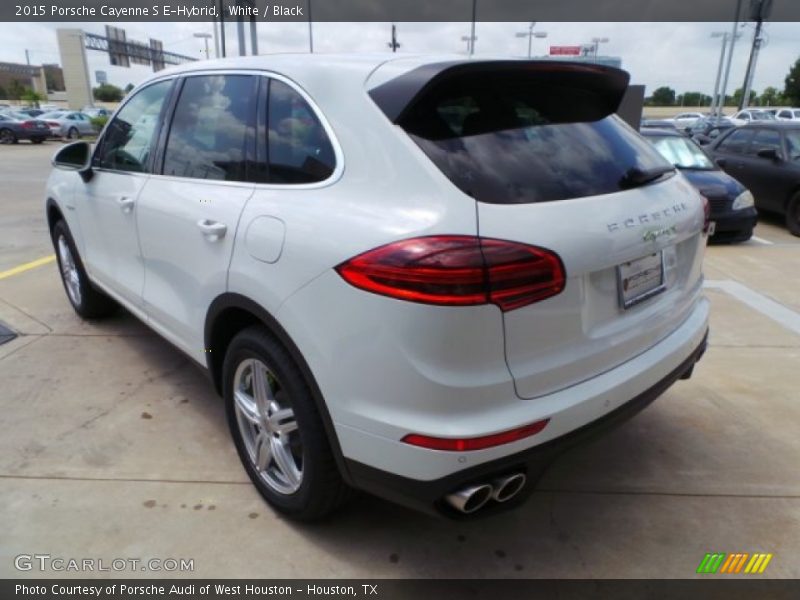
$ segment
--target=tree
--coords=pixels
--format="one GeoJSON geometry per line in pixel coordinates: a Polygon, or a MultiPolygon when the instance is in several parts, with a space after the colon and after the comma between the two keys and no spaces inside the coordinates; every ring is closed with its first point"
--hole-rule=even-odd
{"type": "Polygon", "coordinates": [[[769,86],[764,89],[760,97],[761,106],[779,106],[784,104],[783,98],[781,93],[776,87],[769,86]]]}
{"type": "MultiPolygon", "coordinates": [[[[732,99],[733,104],[737,106],[741,106],[744,92],[743,88],[737,88],[734,92],[732,99]]],[[[758,96],[756,92],[751,89],[750,92],[750,97],[747,105],[759,105],[757,100],[758,96]]]]}
{"type": "Polygon", "coordinates": [[[698,106],[709,106],[711,103],[711,97],[700,92],[686,92],[677,98],[677,103],[685,107],[698,106]]]}
{"type": "Polygon", "coordinates": [[[7,92],[4,87],[0,86],[0,99],[5,99],[9,96],[7,96],[7,92]]]}
{"type": "Polygon", "coordinates": [[[30,105],[38,108],[40,101],[44,100],[44,96],[33,90],[27,87],[24,92],[21,94],[20,99],[23,100],[30,105]]]}
{"type": "Polygon", "coordinates": [[[93,89],[93,94],[95,99],[104,102],[117,102],[123,99],[123,91],[118,87],[111,84],[104,83],[93,89]]]}
{"type": "Polygon", "coordinates": [[[676,94],[672,88],[666,86],[662,86],[653,91],[651,98],[653,104],[659,106],[670,106],[675,104],[676,94]]]}
{"type": "Polygon", "coordinates": [[[124,90],[126,94],[130,93],[134,88],[135,87],[132,83],[128,83],[125,87],[124,90]]]}
{"type": "Polygon", "coordinates": [[[784,97],[787,104],[794,106],[800,105],[800,57],[791,68],[785,79],[784,97]]]}

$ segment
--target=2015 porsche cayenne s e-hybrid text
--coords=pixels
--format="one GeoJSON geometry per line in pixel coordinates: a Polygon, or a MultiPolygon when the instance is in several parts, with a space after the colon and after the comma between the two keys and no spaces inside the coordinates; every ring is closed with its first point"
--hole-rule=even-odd
{"type": "Polygon", "coordinates": [[[457,516],[515,505],[529,493],[549,456],[562,447],[636,412],[678,379],[688,377],[706,345],[708,302],[702,295],[702,262],[709,223],[703,198],[644,140],[614,114],[629,81],[626,72],[596,65],[508,60],[317,55],[280,55],[195,63],[160,73],[131,92],[106,126],[94,148],[81,141],[58,151],[47,189],[46,212],[67,296],[80,317],[102,317],[120,304],[204,367],[226,403],[230,430],[245,469],[263,497],[279,511],[302,520],[326,515],[358,488],[424,510],[457,516]]]}

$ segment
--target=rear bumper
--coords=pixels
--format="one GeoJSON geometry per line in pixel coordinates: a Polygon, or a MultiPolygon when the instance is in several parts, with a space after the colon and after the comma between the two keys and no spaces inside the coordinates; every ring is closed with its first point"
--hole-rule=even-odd
{"type": "Polygon", "coordinates": [[[345,459],[351,482],[358,488],[397,503],[425,512],[459,518],[465,517],[443,502],[444,496],[468,485],[484,483],[498,476],[521,472],[527,475],[526,487],[510,501],[503,503],[490,503],[477,514],[483,515],[519,504],[532,492],[540,476],[555,457],[565,450],[613,428],[631,418],[661,395],[676,381],[689,376],[695,364],[706,350],[708,333],[706,329],[701,341],[679,365],[650,387],[607,414],[577,429],[543,444],[433,480],[425,481],[408,478],[375,468],[351,459],[345,459]]]}

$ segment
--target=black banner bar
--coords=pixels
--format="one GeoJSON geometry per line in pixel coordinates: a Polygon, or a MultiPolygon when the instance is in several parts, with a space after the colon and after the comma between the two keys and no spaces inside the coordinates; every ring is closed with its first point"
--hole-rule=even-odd
{"type": "MultiPolygon", "coordinates": [[[[4,0],[0,4],[0,21],[37,21],[44,22],[119,21],[123,22],[170,21],[209,21],[217,19],[223,12],[225,20],[235,19],[237,14],[248,21],[252,17],[260,21],[306,22],[309,18],[309,5],[315,22],[464,22],[473,20],[473,2],[477,22],[728,22],[733,20],[738,0],[436,0],[4,0]]],[[[768,21],[800,22],[800,3],[796,0],[772,0],[768,21]]],[[[740,19],[750,19],[751,4],[770,0],[740,0],[740,19]]]]}
{"type": "Polygon", "coordinates": [[[800,580],[756,579],[752,575],[739,577],[713,577],[690,580],[534,580],[530,579],[478,580],[300,580],[283,579],[263,580],[46,580],[0,580],[0,597],[4,600],[76,600],[85,598],[99,600],[131,600],[222,599],[235,600],[347,598],[369,598],[377,600],[405,600],[485,598],[490,600],[597,598],[620,600],[632,599],[699,598],[706,600],[727,600],[748,599],[793,600],[800,597],[800,580]]]}

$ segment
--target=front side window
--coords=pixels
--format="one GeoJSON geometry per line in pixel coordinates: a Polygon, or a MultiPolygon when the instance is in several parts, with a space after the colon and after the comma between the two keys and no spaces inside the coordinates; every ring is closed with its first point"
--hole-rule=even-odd
{"type": "Polygon", "coordinates": [[[254,140],[254,77],[247,75],[208,75],[187,77],[174,112],[164,155],[163,175],[213,180],[245,181],[249,146],[254,140]]]}
{"type": "Polygon", "coordinates": [[[756,155],[759,151],[766,150],[774,150],[778,156],[782,156],[781,141],[781,137],[778,131],[764,129],[759,131],[755,134],[748,150],[748,154],[756,155]]]}
{"type": "Polygon", "coordinates": [[[787,131],[786,133],[787,151],[788,149],[789,160],[794,161],[800,161],[800,131],[787,131]]]}
{"type": "Polygon", "coordinates": [[[719,150],[729,153],[740,154],[744,152],[745,148],[753,135],[753,129],[736,129],[721,141],[718,147],[719,150]]]}
{"type": "Polygon", "coordinates": [[[101,168],[131,172],[142,172],[146,171],[162,107],[172,84],[172,81],[161,81],[141,90],[127,102],[107,127],[94,158],[94,165],[101,168]]]}
{"type": "Polygon", "coordinates": [[[335,167],[335,156],[332,144],[322,124],[312,108],[298,92],[280,80],[272,79],[269,85],[269,104],[267,122],[269,177],[270,183],[287,184],[299,184],[319,182],[331,176],[335,167]]]}

